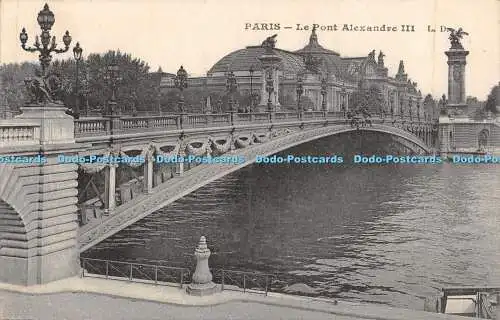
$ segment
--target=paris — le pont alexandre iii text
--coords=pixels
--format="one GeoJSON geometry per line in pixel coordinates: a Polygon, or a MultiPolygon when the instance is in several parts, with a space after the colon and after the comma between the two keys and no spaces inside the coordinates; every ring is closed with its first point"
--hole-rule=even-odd
{"type": "Polygon", "coordinates": [[[275,23],[269,22],[270,23],[254,22],[246,22],[244,25],[244,30],[249,31],[273,31],[284,30],[305,31],[309,31],[313,29],[321,31],[359,32],[408,32],[425,31],[434,32],[438,30],[445,32],[447,27],[441,26],[438,28],[426,25],[417,27],[412,24],[385,24],[373,25],[351,24],[347,23],[343,24],[304,24],[300,23],[290,24],[275,23]]]}

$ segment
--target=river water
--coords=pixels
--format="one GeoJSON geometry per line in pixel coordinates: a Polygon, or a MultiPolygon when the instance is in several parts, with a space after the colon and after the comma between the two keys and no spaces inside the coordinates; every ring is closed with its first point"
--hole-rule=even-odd
{"type": "MultiPolygon", "coordinates": [[[[289,283],[304,283],[316,290],[318,295],[423,310],[424,298],[435,295],[442,286],[485,285],[500,285],[500,178],[499,165],[455,165],[446,163],[437,165],[253,165],[208,185],[129,227],[85,253],[86,257],[176,265],[192,264],[194,249],[201,235],[205,235],[213,253],[210,261],[211,267],[279,273],[289,283]]],[[[320,155],[337,153],[348,157],[358,151],[384,152],[385,136],[370,140],[365,137],[351,135],[324,139],[288,150],[284,154],[320,155]]]]}

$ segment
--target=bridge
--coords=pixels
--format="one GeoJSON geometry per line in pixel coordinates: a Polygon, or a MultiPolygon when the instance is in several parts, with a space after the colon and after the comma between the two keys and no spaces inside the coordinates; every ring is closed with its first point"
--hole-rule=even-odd
{"type": "Polygon", "coordinates": [[[405,117],[372,117],[371,125],[359,124],[355,127],[342,113],[325,111],[209,114],[177,114],[137,117],[117,116],[83,118],[75,120],[64,112],[64,106],[48,103],[44,105],[28,105],[22,108],[23,113],[16,118],[0,121],[0,153],[5,159],[0,165],[1,178],[0,185],[1,210],[0,215],[0,248],[1,282],[29,285],[48,282],[73,275],[79,270],[78,259],[79,253],[84,251],[146,216],[209,183],[254,162],[257,155],[270,155],[313,140],[358,130],[388,134],[407,152],[422,154],[433,152],[437,135],[436,123],[405,117]],[[207,164],[187,163],[155,164],[154,157],[195,156],[213,157],[223,155],[239,160],[231,163],[207,164]],[[62,155],[79,157],[95,155],[141,157],[145,160],[125,164],[60,162],[62,155]],[[105,179],[95,178],[103,174],[105,179]]]}

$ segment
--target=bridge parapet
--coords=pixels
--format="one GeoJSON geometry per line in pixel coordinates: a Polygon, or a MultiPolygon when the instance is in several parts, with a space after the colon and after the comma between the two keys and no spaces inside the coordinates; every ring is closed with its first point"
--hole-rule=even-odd
{"type": "Polygon", "coordinates": [[[0,147],[12,146],[29,145],[40,144],[40,124],[36,123],[29,123],[23,120],[12,119],[7,121],[2,121],[0,124],[0,147]]]}

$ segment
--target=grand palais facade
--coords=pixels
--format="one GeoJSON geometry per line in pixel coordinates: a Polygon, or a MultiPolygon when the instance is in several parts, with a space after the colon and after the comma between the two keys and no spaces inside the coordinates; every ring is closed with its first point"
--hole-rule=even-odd
{"type": "MultiPolygon", "coordinates": [[[[269,96],[266,86],[269,82],[268,77],[272,77],[273,87],[271,98],[274,110],[297,110],[297,88],[299,81],[303,88],[302,99],[310,101],[306,110],[323,110],[323,91],[325,99],[326,110],[340,112],[356,109],[353,94],[361,89],[377,88],[382,101],[380,110],[370,110],[374,112],[383,112],[388,115],[424,114],[421,107],[422,95],[415,82],[410,81],[404,69],[404,61],[400,61],[398,71],[393,77],[388,75],[388,70],[384,64],[384,55],[381,51],[377,54],[374,50],[361,57],[341,57],[339,53],[325,48],[319,43],[317,32],[313,29],[308,42],[303,48],[295,51],[284,50],[276,47],[276,35],[268,38],[260,45],[247,47],[230,53],[221,59],[210,68],[205,77],[188,78],[188,88],[200,88],[206,93],[205,106],[213,112],[217,103],[213,97],[209,98],[210,92],[225,92],[229,72],[235,74],[238,94],[242,96],[254,96],[252,103],[254,111],[265,111],[269,96]],[[274,55],[276,63],[270,68],[262,62],[264,56],[274,55]]],[[[173,74],[166,74],[162,80],[162,87],[173,88],[173,74]]]]}

